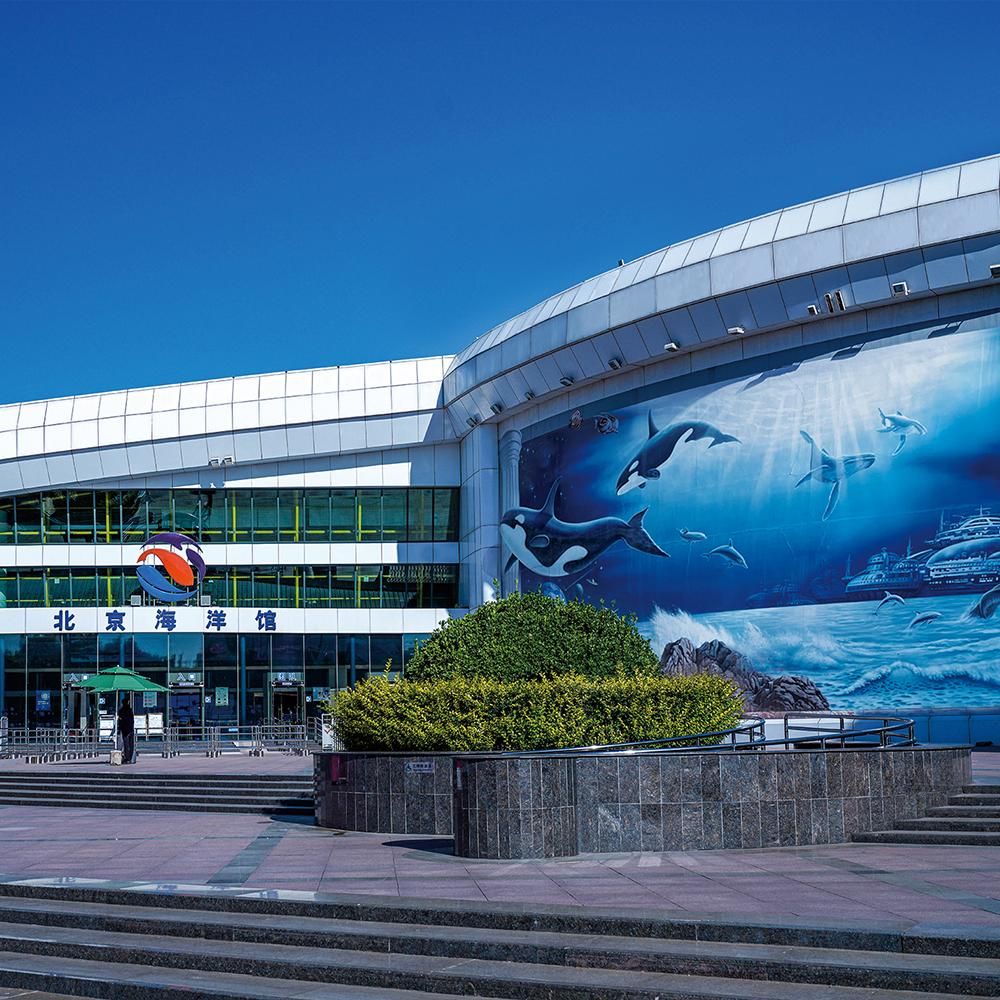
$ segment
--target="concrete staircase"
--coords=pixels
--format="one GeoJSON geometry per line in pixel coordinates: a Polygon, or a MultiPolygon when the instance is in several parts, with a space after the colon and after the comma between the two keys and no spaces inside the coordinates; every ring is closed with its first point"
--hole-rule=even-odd
{"type": "Polygon", "coordinates": [[[938,1000],[997,996],[1000,984],[1000,931],[931,929],[905,921],[858,928],[845,921],[821,925],[792,918],[788,927],[746,919],[657,917],[638,910],[597,911],[588,909],[422,901],[340,895],[305,901],[299,894],[260,896],[202,892],[186,894],[0,884],[0,987],[57,991],[90,998],[308,998],[312,1000],[449,1000],[471,996],[516,1000],[938,1000]]]}
{"type": "Polygon", "coordinates": [[[857,842],[898,844],[1000,846],[1000,784],[971,784],[963,787],[961,792],[951,797],[947,805],[929,808],[925,816],[899,821],[896,829],[856,834],[853,838],[857,842]]]}
{"type": "Polygon", "coordinates": [[[30,805],[85,808],[102,808],[262,814],[285,816],[312,816],[314,812],[313,782],[311,776],[253,775],[231,775],[137,774],[110,768],[103,772],[89,770],[67,774],[47,773],[42,768],[29,772],[0,772],[0,805],[30,805]]]}

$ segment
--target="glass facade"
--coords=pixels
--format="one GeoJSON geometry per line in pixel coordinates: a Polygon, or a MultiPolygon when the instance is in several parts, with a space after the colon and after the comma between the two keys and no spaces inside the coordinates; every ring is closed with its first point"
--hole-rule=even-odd
{"type": "Polygon", "coordinates": [[[65,490],[0,497],[0,544],[96,544],[125,543],[141,544],[156,531],[180,531],[203,543],[274,542],[457,542],[459,495],[458,488],[254,489],[97,490],[65,490]]]}
{"type": "MultiPolygon", "coordinates": [[[[234,607],[317,608],[450,608],[458,605],[458,566],[454,564],[376,564],[364,565],[210,566],[200,592],[185,603],[198,605],[203,597],[211,598],[211,604],[234,607]]],[[[62,567],[0,568],[0,607],[119,607],[131,604],[133,596],[145,603],[154,603],[137,584],[134,567],[62,567]]]]}
{"type": "MultiPolygon", "coordinates": [[[[235,726],[271,722],[294,722],[313,715],[331,691],[348,687],[372,672],[402,673],[422,634],[180,634],[142,633],[121,635],[0,635],[0,711],[12,727],[78,727],[83,720],[80,715],[94,709],[73,685],[83,677],[117,665],[128,666],[170,690],[135,697],[136,715],[161,715],[163,724],[183,729],[205,725],[235,726]]],[[[110,695],[98,710],[109,716],[114,710],[110,695]]]]}

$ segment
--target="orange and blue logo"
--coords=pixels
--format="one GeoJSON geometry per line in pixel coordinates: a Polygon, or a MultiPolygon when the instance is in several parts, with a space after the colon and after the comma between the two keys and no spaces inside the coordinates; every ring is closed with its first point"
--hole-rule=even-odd
{"type": "Polygon", "coordinates": [[[199,544],[187,535],[171,532],[163,532],[151,536],[143,546],[137,560],[137,577],[140,585],[152,598],[169,603],[182,601],[197,594],[205,577],[207,567],[199,544]]]}

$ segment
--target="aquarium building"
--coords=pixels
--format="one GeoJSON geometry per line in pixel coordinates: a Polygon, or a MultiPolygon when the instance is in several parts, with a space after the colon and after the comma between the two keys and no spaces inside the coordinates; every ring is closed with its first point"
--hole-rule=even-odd
{"type": "Polygon", "coordinates": [[[11,726],[79,725],[87,709],[78,680],[113,664],[131,666],[169,689],[143,696],[144,713],[178,727],[301,719],[331,692],[377,670],[403,671],[416,640],[502,590],[540,588],[560,599],[606,600],[635,613],[654,643],[721,640],[765,671],[811,677],[835,708],[987,708],[1000,703],[1000,465],[1000,157],[991,157],[837,194],[700,235],[617,266],[539,303],[477,337],[458,355],[218,379],[0,406],[0,705],[11,726]]]}

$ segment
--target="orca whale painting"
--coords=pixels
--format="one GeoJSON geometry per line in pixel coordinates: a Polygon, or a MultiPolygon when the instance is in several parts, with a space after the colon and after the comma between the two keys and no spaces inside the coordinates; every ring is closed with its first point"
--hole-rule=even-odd
{"type": "Polygon", "coordinates": [[[677,638],[724,641],[768,673],[808,675],[837,709],[892,710],[910,706],[1000,706],[1000,318],[994,316],[928,327],[825,351],[789,350],[766,371],[743,363],[714,370],[715,382],[692,374],[581,403],[522,430],[518,503],[500,517],[503,557],[522,590],[540,589],[561,599],[608,603],[636,615],[657,652],[677,638]]]}

